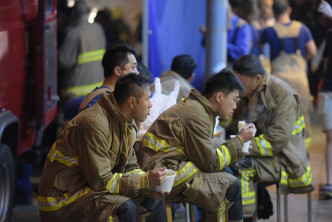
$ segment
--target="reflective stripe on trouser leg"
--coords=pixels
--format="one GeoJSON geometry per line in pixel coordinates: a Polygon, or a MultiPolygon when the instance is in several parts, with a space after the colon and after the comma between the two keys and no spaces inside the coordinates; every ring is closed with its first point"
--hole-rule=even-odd
{"type": "Polygon", "coordinates": [[[256,194],[255,192],[253,180],[256,175],[256,170],[252,169],[248,170],[240,170],[240,174],[241,186],[242,199],[243,209],[243,213],[244,217],[250,217],[254,215],[256,200],[256,194]]]}

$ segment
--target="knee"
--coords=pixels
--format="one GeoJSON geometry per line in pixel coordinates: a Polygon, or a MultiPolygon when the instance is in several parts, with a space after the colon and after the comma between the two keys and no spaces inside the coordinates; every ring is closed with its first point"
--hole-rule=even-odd
{"type": "MultiPolygon", "coordinates": [[[[137,208],[135,202],[131,200],[127,200],[118,208],[117,212],[117,216],[120,218],[137,218],[137,208]]],[[[130,221],[129,219],[128,221],[130,221]]]]}
{"type": "Polygon", "coordinates": [[[239,180],[237,178],[228,188],[226,192],[226,197],[229,201],[233,201],[236,200],[241,199],[241,184],[239,180]]]}

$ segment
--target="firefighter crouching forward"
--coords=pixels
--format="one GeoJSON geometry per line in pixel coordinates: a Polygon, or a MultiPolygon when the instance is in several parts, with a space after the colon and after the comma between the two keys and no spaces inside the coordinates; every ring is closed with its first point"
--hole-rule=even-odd
{"type": "Polygon", "coordinates": [[[258,58],[252,55],[247,55],[241,57],[234,62],[233,69],[243,84],[246,90],[246,94],[239,100],[238,107],[234,114],[233,123],[236,127],[237,120],[243,120],[254,123],[257,128],[257,133],[252,145],[249,156],[242,160],[237,164],[238,172],[238,177],[241,181],[243,204],[245,217],[252,217],[255,210],[256,196],[253,182],[264,183],[279,183],[282,192],[303,193],[312,191],[314,188],[310,166],[306,153],[305,134],[305,123],[304,119],[303,108],[298,95],[288,84],[279,78],[266,73],[261,63],[258,58]]]}
{"type": "Polygon", "coordinates": [[[202,220],[217,221],[242,221],[243,214],[240,182],[234,177],[223,170],[231,163],[244,157],[244,153],[241,151],[242,143],[248,141],[254,137],[256,130],[254,124],[249,124],[233,139],[225,144],[213,144],[213,134],[215,119],[218,116],[225,120],[231,116],[236,108],[236,103],[239,97],[239,91],[243,91],[243,86],[237,77],[230,70],[223,70],[210,78],[205,85],[205,89],[202,95],[193,89],[185,100],[178,103],[161,114],[150,127],[142,139],[138,159],[143,170],[150,170],[161,167],[171,168],[176,171],[176,178],[169,196],[165,196],[167,201],[176,202],[186,202],[194,204],[208,212],[202,220]]]}
{"type": "Polygon", "coordinates": [[[162,183],[166,176],[166,171],[161,169],[147,173],[139,168],[133,147],[136,137],[137,128],[134,123],[134,119],[143,122],[146,118],[152,105],[150,100],[149,81],[143,77],[132,73],[121,78],[116,83],[114,93],[102,95],[100,100],[92,107],[83,111],[76,116],[61,133],[48,154],[41,179],[38,192],[38,201],[41,219],[43,221],[134,221],[141,220],[143,216],[147,216],[145,221],[166,221],[165,202],[163,198],[164,194],[152,191],[153,198],[142,194],[150,194],[151,188],[162,183]]]}

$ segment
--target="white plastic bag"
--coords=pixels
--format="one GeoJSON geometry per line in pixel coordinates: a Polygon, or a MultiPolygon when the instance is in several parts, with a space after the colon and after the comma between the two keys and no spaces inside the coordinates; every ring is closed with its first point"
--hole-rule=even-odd
{"type": "Polygon", "coordinates": [[[146,120],[142,123],[137,136],[137,140],[140,140],[143,136],[150,126],[160,114],[170,107],[176,104],[176,101],[179,93],[180,87],[179,81],[175,81],[175,84],[174,89],[169,95],[162,93],[162,87],[160,82],[160,78],[155,78],[155,91],[151,99],[152,105],[152,106],[150,110],[150,115],[148,115],[146,120]]]}

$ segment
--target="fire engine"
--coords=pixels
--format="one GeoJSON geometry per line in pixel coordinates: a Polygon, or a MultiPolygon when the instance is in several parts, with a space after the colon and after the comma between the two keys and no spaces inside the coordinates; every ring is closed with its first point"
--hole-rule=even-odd
{"type": "Polygon", "coordinates": [[[29,150],[34,147],[38,146],[42,138],[43,132],[50,123],[54,120],[57,110],[57,51],[56,34],[57,26],[56,22],[57,4],[56,0],[0,0],[0,221],[10,221],[15,192],[15,160],[29,150]]]}

